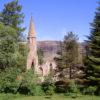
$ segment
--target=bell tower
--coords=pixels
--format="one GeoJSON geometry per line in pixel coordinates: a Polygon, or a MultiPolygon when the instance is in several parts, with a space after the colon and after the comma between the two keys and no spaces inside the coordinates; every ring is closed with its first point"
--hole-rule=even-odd
{"type": "Polygon", "coordinates": [[[33,68],[35,72],[37,72],[38,66],[38,58],[37,51],[37,47],[36,34],[34,25],[33,20],[31,15],[30,25],[28,35],[28,39],[27,37],[28,41],[28,48],[29,50],[27,60],[27,70],[33,68]]]}

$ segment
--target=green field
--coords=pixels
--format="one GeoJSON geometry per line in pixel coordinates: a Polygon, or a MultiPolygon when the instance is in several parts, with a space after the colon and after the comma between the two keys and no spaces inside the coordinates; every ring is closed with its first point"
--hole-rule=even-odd
{"type": "Polygon", "coordinates": [[[80,96],[76,98],[69,97],[61,95],[55,95],[50,97],[48,96],[28,96],[16,95],[8,94],[10,95],[6,94],[8,95],[4,94],[0,94],[0,100],[100,100],[100,97],[95,96],[91,97],[93,96],[80,96]]]}

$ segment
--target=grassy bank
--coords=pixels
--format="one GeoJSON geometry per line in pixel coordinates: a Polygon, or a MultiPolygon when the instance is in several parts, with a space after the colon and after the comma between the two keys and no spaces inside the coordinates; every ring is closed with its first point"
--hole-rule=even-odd
{"type": "Polygon", "coordinates": [[[0,94],[0,100],[100,100],[100,97],[94,96],[95,97],[89,96],[80,96],[76,98],[74,98],[67,96],[61,95],[47,96],[26,96],[20,95],[6,94],[0,94]]]}

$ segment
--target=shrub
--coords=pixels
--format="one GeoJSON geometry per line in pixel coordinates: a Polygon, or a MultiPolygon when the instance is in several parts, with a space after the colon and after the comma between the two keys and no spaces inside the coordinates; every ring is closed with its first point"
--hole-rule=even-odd
{"type": "Polygon", "coordinates": [[[75,97],[79,96],[79,91],[78,87],[75,82],[74,80],[70,80],[69,85],[68,83],[66,95],[68,95],[72,97],[73,98],[77,98],[75,97]]]}
{"type": "Polygon", "coordinates": [[[22,74],[21,70],[15,67],[14,68],[10,67],[12,68],[7,68],[5,71],[1,72],[0,73],[0,92],[3,93],[1,92],[8,93],[14,93],[14,94],[19,92],[19,93],[27,95],[43,95],[43,93],[41,85],[38,84],[38,80],[39,81],[36,75],[35,76],[33,70],[29,70],[23,73],[22,74]]]}
{"type": "Polygon", "coordinates": [[[45,82],[42,84],[42,88],[45,94],[48,95],[53,95],[54,93],[55,87],[53,83],[45,82]]]}
{"type": "Polygon", "coordinates": [[[62,80],[63,81],[57,81],[55,84],[56,87],[55,90],[57,93],[66,93],[67,92],[68,84],[67,82],[62,80]]]}
{"type": "Polygon", "coordinates": [[[70,84],[68,86],[68,92],[73,93],[78,93],[79,91],[77,85],[76,86],[75,81],[71,80],[73,81],[70,81],[70,84]]]}
{"type": "Polygon", "coordinates": [[[1,72],[0,73],[0,92],[11,93],[16,93],[18,89],[21,82],[21,81],[17,79],[17,77],[20,73],[20,69],[19,69],[15,67],[16,68],[8,68],[10,69],[6,68],[5,71],[1,72]]]}
{"type": "Polygon", "coordinates": [[[38,77],[34,74],[33,70],[29,70],[27,71],[24,73],[23,73],[21,82],[20,86],[18,90],[19,93],[29,95],[41,95],[42,94],[42,90],[40,85],[38,85],[38,81],[39,81],[38,77]]]}
{"type": "Polygon", "coordinates": [[[50,71],[50,72],[47,77],[46,75],[44,81],[42,84],[42,89],[46,95],[53,95],[55,92],[55,87],[53,79],[53,72],[51,68],[50,71]]]}
{"type": "Polygon", "coordinates": [[[83,94],[94,95],[94,94],[96,91],[97,87],[93,86],[91,86],[84,88],[83,93],[83,94]]]}
{"type": "Polygon", "coordinates": [[[78,93],[79,91],[77,86],[74,81],[75,80],[61,80],[63,81],[59,81],[55,83],[56,87],[56,92],[59,93],[67,93],[67,95],[73,93],[78,93]]]}
{"type": "Polygon", "coordinates": [[[100,84],[97,88],[96,93],[96,95],[100,96],[100,84]]]}
{"type": "Polygon", "coordinates": [[[44,95],[44,91],[42,90],[42,86],[40,85],[36,85],[34,89],[34,95],[39,96],[44,95]]]}

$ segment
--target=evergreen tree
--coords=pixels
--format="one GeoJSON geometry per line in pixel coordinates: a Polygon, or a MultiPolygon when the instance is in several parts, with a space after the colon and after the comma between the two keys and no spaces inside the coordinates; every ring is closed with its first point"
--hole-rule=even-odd
{"type": "Polygon", "coordinates": [[[68,75],[69,73],[69,76],[70,80],[73,76],[73,71],[71,70],[75,69],[76,64],[77,66],[78,60],[78,46],[77,39],[78,39],[76,35],[71,32],[70,32],[64,36],[64,40],[61,44],[61,48],[58,53],[59,57],[55,58],[56,61],[58,66],[58,70],[61,74],[60,73],[60,77],[66,77],[66,73],[68,75]]]}
{"type": "Polygon", "coordinates": [[[18,37],[17,36],[18,40],[21,39],[22,35],[22,33],[25,29],[26,28],[22,28],[21,25],[23,22],[23,20],[24,16],[22,12],[21,14],[22,6],[18,4],[18,0],[14,0],[4,5],[4,9],[3,10],[0,14],[0,22],[4,23],[4,24],[9,26],[15,29],[17,33],[18,37]]]}
{"type": "Polygon", "coordinates": [[[93,85],[93,86],[95,85],[99,87],[100,89],[100,4],[99,2],[99,7],[97,8],[97,12],[95,13],[95,17],[93,23],[91,25],[92,27],[90,36],[88,38],[88,42],[87,40],[88,45],[88,49],[86,58],[84,62],[85,68],[85,77],[88,83],[90,83],[87,85],[93,85]]]}
{"type": "Polygon", "coordinates": [[[77,66],[78,62],[78,45],[77,41],[78,39],[76,35],[71,32],[69,33],[67,34],[69,35],[65,35],[64,39],[64,43],[66,55],[66,66],[69,68],[70,80],[73,76],[73,71],[71,70],[75,70],[75,66],[77,66]]]}

